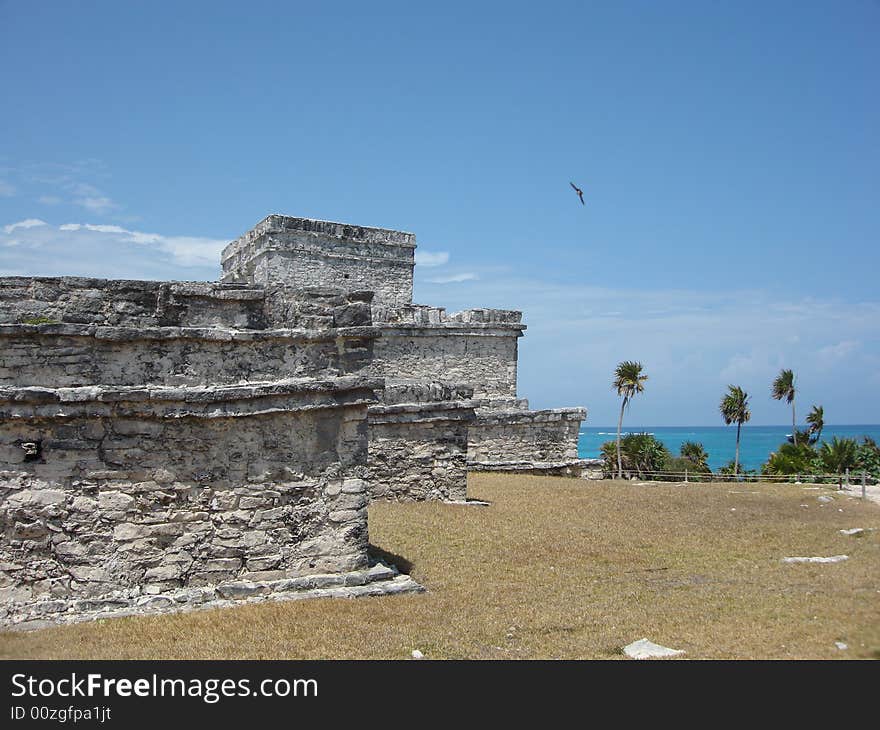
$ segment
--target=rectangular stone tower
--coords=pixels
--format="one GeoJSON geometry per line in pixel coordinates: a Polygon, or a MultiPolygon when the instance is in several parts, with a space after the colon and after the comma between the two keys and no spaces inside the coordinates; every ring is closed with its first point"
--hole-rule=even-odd
{"type": "Polygon", "coordinates": [[[270,215],[223,250],[221,257],[223,283],[246,283],[266,286],[276,284],[297,288],[334,286],[347,290],[369,290],[374,292],[374,302],[381,304],[407,304],[412,302],[415,237],[412,233],[280,215],[270,215]]]}

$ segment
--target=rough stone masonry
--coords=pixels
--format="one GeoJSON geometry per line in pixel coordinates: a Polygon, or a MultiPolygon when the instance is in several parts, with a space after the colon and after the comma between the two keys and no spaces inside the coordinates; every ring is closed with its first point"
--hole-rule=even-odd
{"type": "Polygon", "coordinates": [[[77,278],[0,277],[0,625],[27,627],[108,616],[320,595],[374,595],[420,589],[409,577],[369,560],[366,506],[370,498],[465,501],[467,469],[505,469],[572,474],[584,471],[575,446],[583,409],[532,411],[516,395],[517,342],[524,329],[518,312],[484,309],[455,313],[411,303],[415,237],[409,233],[271,215],[222,252],[223,279],[217,283],[124,281],[77,278]]]}

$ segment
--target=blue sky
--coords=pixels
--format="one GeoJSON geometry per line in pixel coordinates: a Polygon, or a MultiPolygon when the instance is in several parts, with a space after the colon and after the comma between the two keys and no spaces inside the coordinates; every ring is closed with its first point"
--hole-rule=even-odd
{"type": "Polygon", "coordinates": [[[721,424],[716,408],[728,382],[741,385],[752,394],[753,424],[786,423],[787,407],[769,399],[769,383],[781,366],[798,373],[800,411],[821,402],[830,423],[880,422],[880,296],[877,285],[880,181],[879,2],[796,2],[442,3],[426,9],[415,3],[0,2],[0,274],[215,279],[222,245],[273,212],[414,231],[419,241],[416,301],[457,309],[481,305],[522,309],[529,329],[520,344],[520,392],[537,407],[587,405],[593,425],[614,423],[618,400],[609,385],[619,360],[640,359],[651,379],[626,418],[630,424],[721,424]],[[584,188],[587,206],[578,203],[569,180],[584,188]]]}

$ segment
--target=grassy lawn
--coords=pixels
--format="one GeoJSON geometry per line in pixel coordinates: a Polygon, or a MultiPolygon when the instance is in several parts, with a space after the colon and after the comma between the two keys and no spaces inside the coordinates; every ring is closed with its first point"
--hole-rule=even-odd
{"type": "Polygon", "coordinates": [[[407,658],[418,648],[430,659],[619,658],[621,647],[644,636],[662,645],[685,650],[689,658],[880,658],[880,506],[836,494],[831,488],[810,491],[795,485],[743,484],[638,485],[613,481],[591,482],[560,478],[475,474],[470,477],[469,496],[492,502],[490,507],[444,505],[436,503],[376,503],[369,508],[371,543],[395,557],[429,590],[424,594],[350,600],[338,599],[269,603],[195,613],[111,620],[24,633],[0,633],[0,658],[134,658],[203,659],[334,658],[407,658]],[[783,556],[826,556],[848,554],[848,562],[821,565],[780,563],[783,556]],[[858,537],[840,535],[840,528],[875,528],[858,537]],[[834,495],[834,501],[822,504],[817,496],[834,495]],[[835,647],[836,640],[848,644],[847,651],[835,647]]]}

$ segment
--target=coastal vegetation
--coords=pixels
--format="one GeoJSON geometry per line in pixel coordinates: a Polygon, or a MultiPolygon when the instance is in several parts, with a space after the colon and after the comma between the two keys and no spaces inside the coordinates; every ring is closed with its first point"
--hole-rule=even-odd
{"type": "Polygon", "coordinates": [[[616,474],[620,475],[635,476],[639,478],[645,478],[654,472],[667,471],[670,454],[667,448],[653,435],[645,433],[628,433],[617,441],[611,441],[604,443],[601,447],[604,472],[609,476],[616,474]]]}
{"type": "Polygon", "coordinates": [[[824,425],[824,408],[820,404],[819,406],[813,405],[811,411],[807,416],[805,420],[809,425],[808,432],[810,441],[814,443],[819,441],[824,425]]]}
{"type": "Polygon", "coordinates": [[[741,430],[742,425],[750,420],[751,414],[748,405],[749,396],[740,386],[728,385],[728,393],[721,399],[720,410],[726,425],[737,424],[736,445],[733,474],[738,474],[741,430]]]}
{"type": "MultiPolygon", "coordinates": [[[[741,386],[731,384],[720,401],[719,410],[726,425],[737,424],[735,458],[714,472],[717,476],[753,479],[763,476],[805,478],[821,482],[833,477],[841,487],[844,475],[850,472],[861,472],[875,480],[880,480],[880,448],[873,439],[865,435],[860,442],[855,439],[835,437],[829,442],[821,442],[824,427],[824,406],[814,404],[805,419],[808,428],[797,429],[795,405],[796,388],[794,370],[782,369],[771,385],[771,397],[792,405],[792,433],[767,459],[758,470],[741,468],[740,453],[742,426],[751,419],[750,396],[741,386]]],[[[709,455],[701,443],[689,442],[682,443],[679,456],[673,455],[665,445],[650,433],[621,434],[624,412],[634,396],[644,391],[644,382],[647,378],[639,361],[624,361],[617,366],[612,386],[622,398],[616,441],[605,442],[599,447],[605,477],[661,480],[700,479],[714,474],[708,465],[709,455]]]]}
{"type": "Polygon", "coordinates": [[[795,407],[795,397],[796,393],[795,384],[795,377],[793,371],[789,369],[782,369],[777,377],[773,382],[771,389],[771,396],[777,400],[786,400],[792,407],[792,425],[794,442],[797,446],[797,437],[795,407]]]}
{"type": "Polygon", "coordinates": [[[617,391],[618,395],[623,397],[618,424],[616,445],[617,463],[617,471],[618,477],[622,477],[623,472],[621,448],[621,431],[624,412],[627,406],[634,396],[644,391],[644,382],[649,378],[642,370],[642,363],[635,361],[623,361],[617,366],[612,386],[617,391]]]}
{"type": "Polygon", "coordinates": [[[767,461],[762,467],[761,473],[766,475],[791,476],[806,478],[817,481],[823,481],[815,475],[835,475],[838,483],[842,487],[844,475],[848,472],[853,473],[854,477],[862,473],[876,480],[880,475],[880,449],[871,437],[862,437],[861,441],[851,438],[842,438],[835,436],[831,441],[819,444],[803,442],[796,444],[789,442],[781,444],[776,451],[771,453],[767,461]]]}
{"type": "Polygon", "coordinates": [[[679,456],[673,455],[663,443],[652,434],[646,433],[629,433],[622,436],[620,443],[620,462],[617,461],[617,441],[606,441],[600,448],[604,474],[610,478],[621,470],[624,477],[648,478],[658,480],[674,481],[681,479],[684,474],[699,480],[702,475],[712,475],[708,462],[709,455],[701,443],[686,442],[681,445],[679,456]]]}

